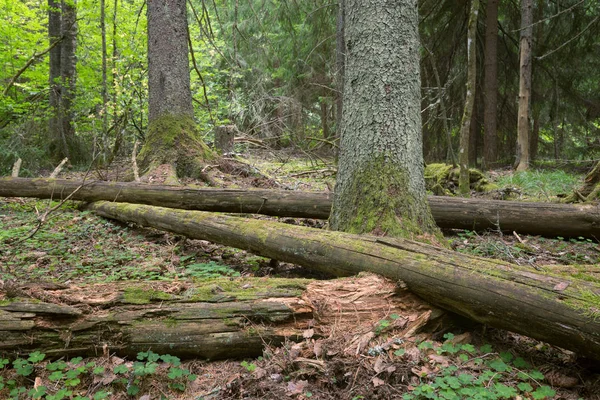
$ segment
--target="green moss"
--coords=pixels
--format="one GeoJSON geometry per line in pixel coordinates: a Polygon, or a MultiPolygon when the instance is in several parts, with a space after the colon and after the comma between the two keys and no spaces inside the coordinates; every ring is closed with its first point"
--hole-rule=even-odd
{"type": "Polygon", "coordinates": [[[300,296],[305,289],[307,285],[312,280],[296,279],[290,279],[280,278],[267,280],[258,278],[242,278],[238,279],[224,278],[213,278],[202,280],[195,280],[196,286],[186,293],[186,299],[193,301],[204,301],[211,302],[234,301],[249,300],[261,298],[284,296],[300,296]]]}
{"type": "Polygon", "coordinates": [[[356,234],[369,233],[394,237],[413,238],[427,234],[434,234],[442,238],[432,217],[425,198],[415,198],[413,193],[407,190],[409,186],[409,172],[395,163],[390,163],[385,155],[381,155],[368,161],[355,170],[351,182],[340,196],[346,199],[332,214],[332,227],[337,230],[356,234]]]}
{"type": "MultiPolygon", "coordinates": [[[[439,163],[435,163],[426,165],[424,174],[427,189],[436,195],[453,195],[453,193],[449,188],[449,181],[455,187],[457,187],[460,173],[460,169],[451,165],[439,163]]],[[[497,189],[498,185],[490,184],[486,178],[483,172],[473,168],[469,168],[469,177],[471,189],[480,192],[485,192],[497,189]]]]}
{"type": "Polygon", "coordinates": [[[147,138],[138,156],[140,168],[146,170],[164,164],[174,165],[178,176],[201,177],[205,162],[216,158],[216,154],[203,142],[193,119],[188,116],[167,114],[149,123],[147,138]]]}
{"type": "Polygon", "coordinates": [[[123,294],[123,302],[131,304],[148,304],[153,301],[159,301],[170,300],[174,298],[174,296],[164,292],[150,289],[142,287],[131,287],[126,289],[123,294]]]}

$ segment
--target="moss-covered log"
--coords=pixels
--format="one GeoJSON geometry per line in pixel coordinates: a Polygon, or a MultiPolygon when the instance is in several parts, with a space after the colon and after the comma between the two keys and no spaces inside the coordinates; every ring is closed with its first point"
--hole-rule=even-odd
{"type": "Polygon", "coordinates": [[[412,291],[433,304],[483,323],[524,334],[600,360],[600,283],[591,277],[589,281],[537,271],[531,268],[470,256],[408,240],[353,235],[339,232],[325,231],[273,222],[194,211],[186,211],[140,205],[98,202],[89,205],[89,209],[102,216],[122,220],[245,249],[266,257],[299,264],[311,269],[341,276],[353,275],[363,271],[370,271],[392,279],[404,281],[412,291]]]}
{"type": "Polygon", "coordinates": [[[215,279],[195,284],[171,283],[123,283],[60,288],[28,286],[11,288],[18,296],[0,301],[0,351],[4,353],[26,353],[36,349],[52,356],[95,355],[107,352],[135,356],[136,352],[151,350],[157,353],[208,359],[249,357],[261,355],[264,345],[276,345],[286,340],[302,340],[311,336],[327,336],[331,329],[346,329],[350,333],[364,334],[364,327],[373,329],[379,321],[393,313],[400,316],[397,325],[403,328],[395,332],[401,337],[412,334],[427,323],[444,315],[441,311],[432,308],[406,290],[398,290],[393,282],[374,275],[365,275],[357,278],[318,282],[299,279],[215,279]],[[312,304],[318,304],[318,309],[313,309],[312,304]],[[308,337],[307,329],[313,329],[308,337]]]}
{"type": "MultiPolygon", "coordinates": [[[[333,193],[317,193],[290,191],[226,189],[198,189],[187,187],[150,185],[131,183],[92,181],[86,183],[57,179],[0,178],[0,196],[11,197],[29,197],[63,199],[70,195],[73,200],[93,201],[104,200],[143,204],[183,209],[236,213],[255,213],[276,216],[328,219],[333,193]]],[[[554,237],[555,236],[600,238],[600,207],[596,205],[576,205],[488,200],[430,196],[428,200],[436,223],[443,229],[496,230],[554,237]]]]}

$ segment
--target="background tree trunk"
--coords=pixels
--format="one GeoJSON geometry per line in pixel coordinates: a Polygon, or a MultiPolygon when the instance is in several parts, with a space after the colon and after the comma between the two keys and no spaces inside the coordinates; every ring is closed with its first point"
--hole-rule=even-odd
{"type": "MultiPolygon", "coordinates": [[[[50,151],[56,161],[63,159],[68,153],[68,148],[62,130],[60,106],[61,102],[61,52],[62,43],[60,43],[49,51],[49,104],[50,112],[48,124],[49,133],[50,151]]],[[[49,43],[51,45],[62,37],[61,26],[61,8],[60,1],[56,0],[48,0],[48,29],[49,43]]]]}
{"type": "Polygon", "coordinates": [[[531,75],[532,71],[532,42],[533,4],[533,0],[521,0],[521,23],[520,46],[520,70],[518,123],[517,129],[518,133],[517,146],[516,171],[523,171],[528,169],[530,160],[529,142],[530,120],[531,75]]]}
{"type": "Polygon", "coordinates": [[[497,132],[497,99],[498,93],[497,70],[498,8],[499,0],[488,0],[486,10],[485,57],[484,63],[485,67],[484,90],[484,151],[482,169],[491,169],[497,160],[498,154],[497,145],[498,141],[497,132]]]}
{"type": "Polygon", "coordinates": [[[76,145],[75,128],[73,124],[73,112],[72,108],[76,93],[76,79],[77,81],[76,68],[77,60],[76,55],[78,26],[77,23],[77,9],[75,0],[62,0],[62,19],[61,28],[63,39],[61,49],[61,103],[60,107],[61,113],[62,134],[66,143],[66,152],[65,157],[69,157],[71,161],[76,162],[80,160],[85,156],[80,152],[76,145]]]}
{"type": "Polygon", "coordinates": [[[357,233],[370,232],[395,236],[409,236],[437,230],[425,199],[421,128],[418,21],[416,0],[404,0],[391,3],[384,0],[375,0],[367,3],[356,0],[346,0],[345,27],[346,60],[340,157],[331,222],[332,229],[357,233]]]}
{"type": "Polygon", "coordinates": [[[476,90],[476,74],[477,70],[476,55],[476,40],[477,24],[479,8],[479,0],[471,0],[467,38],[467,73],[466,96],[461,125],[460,138],[459,163],[460,167],[459,188],[459,193],[463,196],[468,196],[470,192],[469,165],[469,149],[472,118],[475,100],[476,90]]]}
{"type": "Polygon", "coordinates": [[[139,155],[139,164],[142,169],[150,170],[161,165],[169,165],[171,174],[166,179],[166,183],[177,184],[177,175],[205,178],[201,170],[203,161],[214,156],[201,139],[194,122],[189,70],[188,49],[187,11],[185,0],[155,0],[148,2],[147,8],[148,28],[148,67],[149,123],[147,136],[139,155]]]}
{"type": "Polygon", "coordinates": [[[336,124],[335,135],[338,140],[341,136],[342,126],[343,104],[344,79],[345,73],[345,58],[346,54],[345,43],[345,0],[338,0],[338,10],[336,24],[336,91],[335,100],[336,124]]]}

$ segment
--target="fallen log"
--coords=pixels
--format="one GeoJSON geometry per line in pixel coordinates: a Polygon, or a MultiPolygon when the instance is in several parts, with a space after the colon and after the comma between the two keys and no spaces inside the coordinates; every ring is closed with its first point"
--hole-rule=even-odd
{"type": "Polygon", "coordinates": [[[432,304],[486,324],[520,333],[576,352],[600,360],[600,285],[597,280],[586,281],[571,277],[539,272],[529,268],[498,261],[479,258],[407,240],[345,234],[267,221],[194,211],[188,211],[121,203],[98,202],[88,205],[89,209],[102,216],[178,233],[193,238],[203,239],[247,250],[269,258],[299,264],[307,268],[341,276],[355,275],[363,271],[370,271],[392,279],[404,281],[410,290],[432,304]]]}
{"type": "Polygon", "coordinates": [[[410,336],[430,322],[439,319],[444,313],[432,308],[406,290],[398,290],[395,283],[376,275],[364,275],[357,278],[326,281],[313,281],[301,279],[261,279],[257,278],[213,279],[198,283],[133,282],[57,288],[30,285],[26,288],[12,288],[21,296],[0,301],[0,352],[20,355],[36,350],[53,357],[82,355],[95,356],[107,353],[132,356],[149,349],[160,354],[169,354],[181,357],[215,359],[253,357],[261,355],[265,345],[278,345],[287,340],[297,341],[315,337],[328,337],[333,329],[360,336],[375,329],[378,322],[396,313],[394,335],[403,340],[410,336]]]}
{"type": "MultiPolygon", "coordinates": [[[[91,181],[85,183],[67,180],[12,178],[0,178],[0,197],[29,197],[63,199],[70,195],[71,199],[91,202],[103,200],[152,205],[180,209],[235,213],[254,213],[274,216],[328,219],[331,208],[333,193],[321,193],[269,190],[213,189],[197,189],[188,187],[151,185],[134,183],[91,181]]],[[[443,229],[491,230],[548,236],[600,238],[600,205],[578,205],[469,199],[452,197],[430,196],[428,200],[436,223],[443,229]]]]}

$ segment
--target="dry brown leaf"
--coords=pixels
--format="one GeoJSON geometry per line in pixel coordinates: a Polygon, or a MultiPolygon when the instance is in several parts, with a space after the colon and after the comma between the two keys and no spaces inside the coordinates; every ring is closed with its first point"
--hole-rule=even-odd
{"type": "Polygon", "coordinates": [[[314,329],[308,329],[303,332],[303,336],[305,339],[309,339],[313,337],[314,333],[314,329]]]}
{"type": "Polygon", "coordinates": [[[385,367],[384,362],[381,356],[378,356],[373,367],[375,372],[378,374],[385,370],[385,367]]]}
{"type": "Polygon", "coordinates": [[[305,379],[300,381],[295,381],[297,382],[290,381],[287,386],[287,395],[289,396],[293,396],[299,394],[303,394],[304,390],[308,383],[305,379]]]}
{"type": "Polygon", "coordinates": [[[438,364],[442,366],[443,367],[448,367],[450,364],[450,359],[447,357],[435,354],[430,354],[429,353],[428,358],[432,364],[438,364]]]}
{"type": "Polygon", "coordinates": [[[374,377],[372,380],[372,382],[375,388],[376,387],[381,386],[385,384],[385,381],[377,377],[374,377]]]}
{"type": "Polygon", "coordinates": [[[320,340],[314,342],[313,351],[316,357],[321,357],[323,352],[322,347],[322,341],[320,340]]]}

